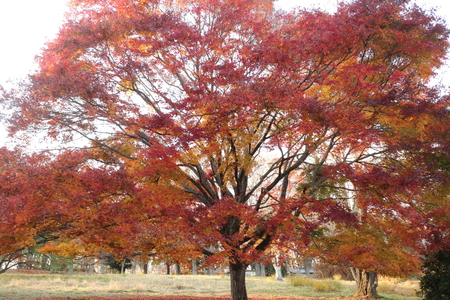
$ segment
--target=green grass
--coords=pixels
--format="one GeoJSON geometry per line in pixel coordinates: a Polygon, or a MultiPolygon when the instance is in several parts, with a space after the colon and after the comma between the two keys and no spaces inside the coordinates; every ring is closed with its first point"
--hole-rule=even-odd
{"type": "MultiPolygon", "coordinates": [[[[46,297],[91,297],[96,296],[105,297],[178,295],[201,296],[228,296],[230,288],[229,277],[225,276],[185,275],[178,276],[156,275],[53,275],[46,274],[42,275],[9,274],[0,274],[0,300],[15,300],[34,299],[46,297]]],[[[355,294],[355,285],[351,282],[332,280],[315,280],[298,277],[287,278],[281,283],[270,278],[250,277],[246,279],[249,297],[256,296],[271,298],[276,296],[285,297],[322,297],[322,299],[336,299],[344,297],[350,297],[355,294]]],[[[389,282],[380,282],[380,294],[387,299],[416,300],[420,298],[414,296],[415,286],[406,282],[397,283],[389,282]]]]}

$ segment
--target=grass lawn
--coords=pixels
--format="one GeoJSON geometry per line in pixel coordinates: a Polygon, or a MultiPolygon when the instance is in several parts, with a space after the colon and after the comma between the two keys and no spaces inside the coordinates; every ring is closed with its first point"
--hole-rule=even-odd
{"type": "MultiPolygon", "coordinates": [[[[206,297],[204,299],[211,297],[229,296],[229,278],[225,276],[183,275],[179,276],[157,275],[67,275],[41,274],[37,275],[19,274],[6,274],[0,275],[0,300],[16,300],[45,298],[52,297],[83,297],[87,300],[91,297],[114,297],[135,296],[139,299],[143,299],[142,296],[158,296],[158,298],[169,295],[191,296],[206,297]]],[[[355,287],[354,282],[342,281],[332,282],[323,280],[308,284],[292,285],[289,278],[282,282],[275,281],[271,278],[253,277],[247,277],[247,289],[250,299],[276,299],[276,297],[294,297],[298,298],[319,297],[323,299],[336,299],[350,297],[355,294],[355,287]]],[[[379,292],[385,299],[406,300],[417,300],[421,298],[415,296],[415,291],[418,287],[418,283],[411,281],[398,282],[390,280],[380,280],[379,292]]]]}

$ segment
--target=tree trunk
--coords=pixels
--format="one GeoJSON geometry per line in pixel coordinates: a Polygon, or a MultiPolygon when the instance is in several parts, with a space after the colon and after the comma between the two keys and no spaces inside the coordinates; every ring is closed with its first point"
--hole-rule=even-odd
{"type": "Polygon", "coordinates": [[[192,265],[192,275],[198,275],[197,260],[195,259],[193,259],[191,263],[192,265]]]}
{"type": "Polygon", "coordinates": [[[132,263],[131,274],[136,274],[137,262],[133,260],[132,263]]]}
{"type": "Polygon", "coordinates": [[[215,270],[213,266],[209,266],[208,269],[208,274],[211,275],[215,275],[215,270]]]}
{"type": "Polygon", "coordinates": [[[57,273],[57,269],[58,267],[56,261],[56,256],[52,254],[50,254],[50,273],[52,274],[57,273]]]}
{"type": "Polygon", "coordinates": [[[375,298],[378,298],[377,292],[378,280],[378,276],[376,272],[372,271],[368,272],[355,268],[351,268],[352,274],[356,282],[357,290],[357,296],[367,296],[375,298]]]}
{"type": "Polygon", "coordinates": [[[149,273],[148,270],[148,266],[149,262],[148,261],[144,263],[143,268],[143,272],[144,274],[148,274],[149,273]]]}
{"type": "Polygon", "coordinates": [[[261,276],[261,270],[260,263],[256,263],[254,264],[256,276],[261,276]]]}
{"type": "Polygon", "coordinates": [[[125,270],[125,258],[122,262],[121,269],[121,274],[124,274],[125,270]]]}
{"type": "Polygon", "coordinates": [[[102,274],[106,274],[106,272],[105,259],[102,257],[100,261],[100,273],[102,274]]]}
{"type": "Polygon", "coordinates": [[[282,273],[282,269],[281,265],[276,264],[274,265],[275,273],[275,280],[278,281],[283,281],[282,273]]]}
{"type": "Polygon", "coordinates": [[[275,272],[275,280],[279,281],[283,281],[282,274],[282,269],[279,257],[279,255],[277,254],[274,259],[273,268],[274,266],[275,272]]]}
{"type": "Polygon", "coordinates": [[[313,258],[305,257],[304,260],[304,265],[305,275],[306,277],[310,277],[311,275],[312,259],[313,258]]]}
{"type": "Polygon", "coordinates": [[[87,263],[89,263],[88,270],[89,270],[88,273],[90,275],[94,274],[95,270],[94,269],[95,259],[93,258],[87,263]]]}
{"type": "Polygon", "coordinates": [[[246,288],[245,277],[246,265],[239,262],[235,263],[230,263],[230,274],[231,288],[231,292],[232,300],[248,300],[246,288]]]}
{"type": "Polygon", "coordinates": [[[265,265],[262,263],[260,263],[261,271],[261,276],[265,277],[266,275],[265,265]]]}
{"type": "Polygon", "coordinates": [[[166,263],[166,275],[170,275],[170,264],[168,263],[166,263]]]}

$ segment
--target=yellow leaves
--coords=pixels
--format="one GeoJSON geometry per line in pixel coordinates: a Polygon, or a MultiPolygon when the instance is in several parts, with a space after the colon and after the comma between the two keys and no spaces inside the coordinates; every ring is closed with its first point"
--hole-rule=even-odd
{"type": "Polygon", "coordinates": [[[59,256],[69,258],[73,258],[79,255],[85,255],[86,253],[82,244],[75,241],[68,241],[70,242],[53,243],[49,243],[45,245],[38,250],[39,252],[44,254],[49,253],[55,254],[59,256]]]}
{"type": "Polygon", "coordinates": [[[135,85],[135,83],[133,79],[127,77],[123,77],[125,78],[122,78],[119,84],[119,90],[123,91],[123,92],[131,94],[133,89],[134,89],[135,85]]]}

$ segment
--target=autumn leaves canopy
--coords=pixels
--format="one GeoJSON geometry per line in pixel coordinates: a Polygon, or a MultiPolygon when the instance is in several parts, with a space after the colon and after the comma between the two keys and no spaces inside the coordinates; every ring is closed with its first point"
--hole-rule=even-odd
{"type": "MultiPolygon", "coordinates": [[[[226,257],[238,276],[251,261],[268,259],[275,251],[310,251],[313,238],[320,240],[321,253],[338,262],[372,270],[390,272],[376,246],[381,242],[397,257],[409,255],[420,246],[408,237],[415,236],[448,239],[440,230],[448,224],[437,217],[429,224],[428,214],[438,215],[449,206],[440,204],[446,193],[448,134],[448,100],[426,84],[444,59],[448,45],[448,31],[439,19],[406,1],[395,0],[357,1],[340,5],[336,13],[298,10],[287,12],[276,10],[272,1],[230,0],[163,1],[109,0],[73,0],[71,11],[57,38],[48,44],[39,58],[39,69],[21,89],[4,93],[3,102],[15,111],[9,120],[13,134],[42,130],[55,140],[68,143],[81,137],[86,141],[84,150],[65,152],[44,165],[62,175],[47,176],[54,186],[64,192],[51,194],[47,207],[64,207],[64,213],[47,212],[62,229],[58,233],[91,241],[89,232],[95,227],[98,246],[146,254],[158,249],[161,255],[187,250],[220,259],[226,257]],[[113,235],[102,236],[101,228],[112,228],[113,235]],[[377,253],[358,260],[356,253],[372,253],[377,253]]],[[[392,273],[405,272],[415,268],[397,264],[392,273]]],[[[42,201],[42,197],[30,195],[27,201],[42,201]]]]}

